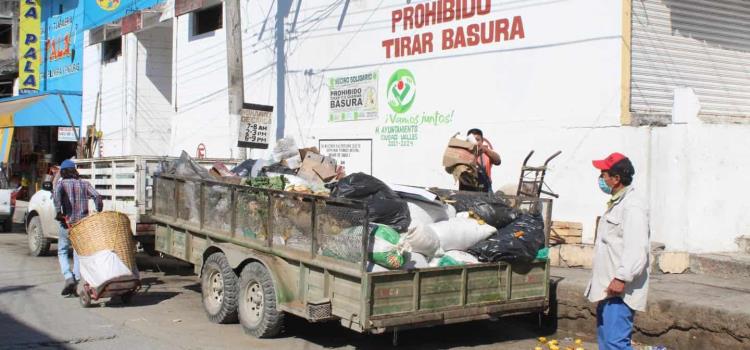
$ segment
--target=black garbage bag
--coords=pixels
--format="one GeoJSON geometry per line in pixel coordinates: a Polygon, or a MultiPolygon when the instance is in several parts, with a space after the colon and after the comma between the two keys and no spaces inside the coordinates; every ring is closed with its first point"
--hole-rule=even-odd
{"type": "Polygon", "coordinates": [[[518,211],[512,208],[506,201],[499,197],[475,194],[460,193],[456,193],[449,198],[455,201],[454,206],[457,212],[461,212],[472,211],[476,214],[489,225],[498,229],[498,230],[514,221],[518,216],[518,211]]]}
{"type": "Polygon", "coordinates": [[[499,261],[512,262],[529,262],[535,259],[538,251],[544,247],[544,220],[540,215],[522,214],[515,221],[499,230],[495,235],[488,239],[478,243],[468,249],[468,252],[476,256],[481,262],[495,262],[499,261]]]}
{"type": "Polygon", "coordinates": [[[387,225],[400,232],[406,232],[411,222],[408,206],[406,201],[402,199],[391,189],[384,183],[378,179],[369,175],[362,173],[355,173],[345,177],[336,183],[331,192],[331,198],[344,198],[363,201],[367,203],[369,210],[369,218],[371,222],[387,225]]]}
{"type": "Polygon", "coordinates": [[[266,176],[270,173],[282,174],[287,175],[296,175],[296,171],[285,166],[280,163],[275,163],[270,165],[269,165],[262,168],[258,175],[261,177],[266,176]]]}
{"type": "Polygon", "coordinates": [[[257,161],[258,160],[252,159],[247,159],[242,162],[232,169],[231,172],[236,174],[241,177],[248,177],[251,173],[253,167],[257,161]]]}

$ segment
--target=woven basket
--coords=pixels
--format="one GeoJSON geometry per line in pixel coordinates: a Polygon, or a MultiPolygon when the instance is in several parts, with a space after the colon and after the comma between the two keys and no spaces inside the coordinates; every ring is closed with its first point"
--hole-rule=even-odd
{"type": "Polygon", "coordinates": [[[106,250],[114,251],[126,266],[132,271],[136,271],[135,252],[135,244],[128,216],[119,212],[112,211],[108,211],[94,214],[76,223],[70,230],[69,237],[74,249],[79,256],[89,256],[99,251],[106,250]]]}

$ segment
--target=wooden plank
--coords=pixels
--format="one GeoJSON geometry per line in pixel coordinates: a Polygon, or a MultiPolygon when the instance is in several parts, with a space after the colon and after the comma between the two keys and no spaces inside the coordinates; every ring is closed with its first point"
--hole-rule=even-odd
{"type": "Polygon", "coordinates": [[[582,235],[583,227],[582,223],[575,222],[553,221],[551,229],[551,238],[553,241],[557,241],[557,243],[576,244],[580,244],[582,241],[582,235]]]}
{"type": "Polygon", "coordinates": [[[372,315],[388,314],[395,313],[408,312],[413,310],[413,274],[409,273],[391,275],[377,276],[373,276],[372,315]]]}
{"type": "Polygon", "coordinates": [[[457,269],[455,270],[442,270],[427,272],[423,272],[420,281],[419,310],[438,309],[447,307],[460,305],[461,301],[462,283],[463,269],[457,269]]]}

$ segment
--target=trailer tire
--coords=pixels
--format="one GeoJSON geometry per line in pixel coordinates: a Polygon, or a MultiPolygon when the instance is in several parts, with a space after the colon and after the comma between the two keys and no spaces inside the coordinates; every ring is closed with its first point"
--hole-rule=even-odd
{"type": "Polygon", "coordinates": [[[273,337],[283,332],[284,317],[284,313],[277,309],[276,300],[276,293],[273,281],[267,269],[260,263],[254,262],[245,266],[241,273],[240,280],[239,320],[244,332],[257,338],[268,338],[273,337]]]}
{"type": "Polygon", "coordinates": [[[214,323],[221,324],[236,323],[238,320],[238,279],[228,262],[226,257],[222,252],[217,252],[210,255],[206,260],[203,265],[201,276],[201,290],[203,306],[210,321],[214,323]]]}
{"type": "Polygon", "coordinates": [[[51,241],[50,239],[45,237],[43,233],[40,219],[37,215],[31,218],[31,219],[27,228],[27,234],[28,238],[29,250],[31,255],[36,257],[43,256],[47,255],[49,252],[51,241]]]}
{"type": "Polygon", "coordinates": [[[3,223],[3,232],[12,232],[13,228],[13,224],[12,217],[10,217],[4,222],[3,223]]]}

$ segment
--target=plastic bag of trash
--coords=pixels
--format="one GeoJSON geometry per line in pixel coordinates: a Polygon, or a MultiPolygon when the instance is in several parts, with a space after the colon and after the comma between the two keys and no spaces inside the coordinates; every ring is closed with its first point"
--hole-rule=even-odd
{"type": "Polygon", "coordinates": [[[206,179],[211,178],[207,170],[197,163],[189,156],[187,152],[183,151],[178,159],[173,161],[166,166],[163,172],[167,174],[191,178],[197,178],[206,179]]]}
{"type": "Polygon", "coordinates": [[[243,177],[247,177],[251,175],[252,169],[255,164],[258,161],[254,159],[247,159],[242,162],[236,166],[232,169],[231,170],[232,173],[237,174],[237,176],[243,177]]]}
{"type": "Polygon", "coordinates": [[[285,159],[293,157],[299,155],[299,151],[295,141],[293,138],[283,138],[279,139],[273,149],[273,156],[275,161],[279,162],[285,159]]]}
{"type": "Polygon", "coordinates": [[[406,234],[401,235],[401,240],[398,245],[406,251],[423,254],[429,257],[433,257],[440,247],[440,242],[439,237],[435,234],[434,230],[427,230],[425,225],[412,223],[406,234]]]}
{"type": "Polygon", "coordinates": [[[434,232],[440,241],[440,246],[444,251],[455,250],[465,250],[470,247],[479,242],[486,239],[496,232],[495,228],[485,224],[481,224],[474,219],[457,217],[446,221],[435,223],[427,226],[425,230],[430,230],[434,232]]]}
{"type": "Polygon", "coordinates": [[[345,177],[335,184],[331,192],[331,198],[345,198],[357,200],[361,200],[367,203],[369,210],[369,218],[371,222],[388,225],[399,232],[406,232],[410,224],[411,220],[407,203],[402,199],[384,183],[376,178],[363,173],[355,173],[345,177]]]}
{"type": "Polygon", "coordinates": [[[454,250],[450,250],[445,252],[443,256],[447,256],[452,258],[455,260],[464,264],[474,264],[479,263],[479,260],[473,255],[469,253],[464,251],[454,250]]]}
{"type": "Polygon", "coordinates": [[[450,199],[455,201],[454,205],[457,212],[474,212],[489,225],[499,229],[511,223],[517,218],[518,214],[517,210],[511,208],[507,201],[495,196],[460,193],[455,193],[450,199]]]}
{"type": "Polygon", "coordinates": [[[381,266],[391,269],[397,269],[404,265],[405,260],[403,254],[397,247],[400,237],[398,232],[385,225],[370,225],[372,243],[370,245],[370,260],[381,266]]]}
{"type": "Polygon", "coordinates": [[[496,235],[487,240],[478,243],[468,249],[468,252],[478,257],[479,261],[488,262],[504,261],[509,262],[529,262],[535,259],[539,250],[544,248],[544,222],[542,217],[538,215],[522,214],[515,221],[498,231],[496,235]]]}
{"type": "Polygon", "coordinates": [[[275,164],[268,165],[262,168],[257,176],[271,176],[268,174],[277,174],[292,175],[296,175],[296,171],[285,166],[280,163],[273,163],[275,164]]]}

